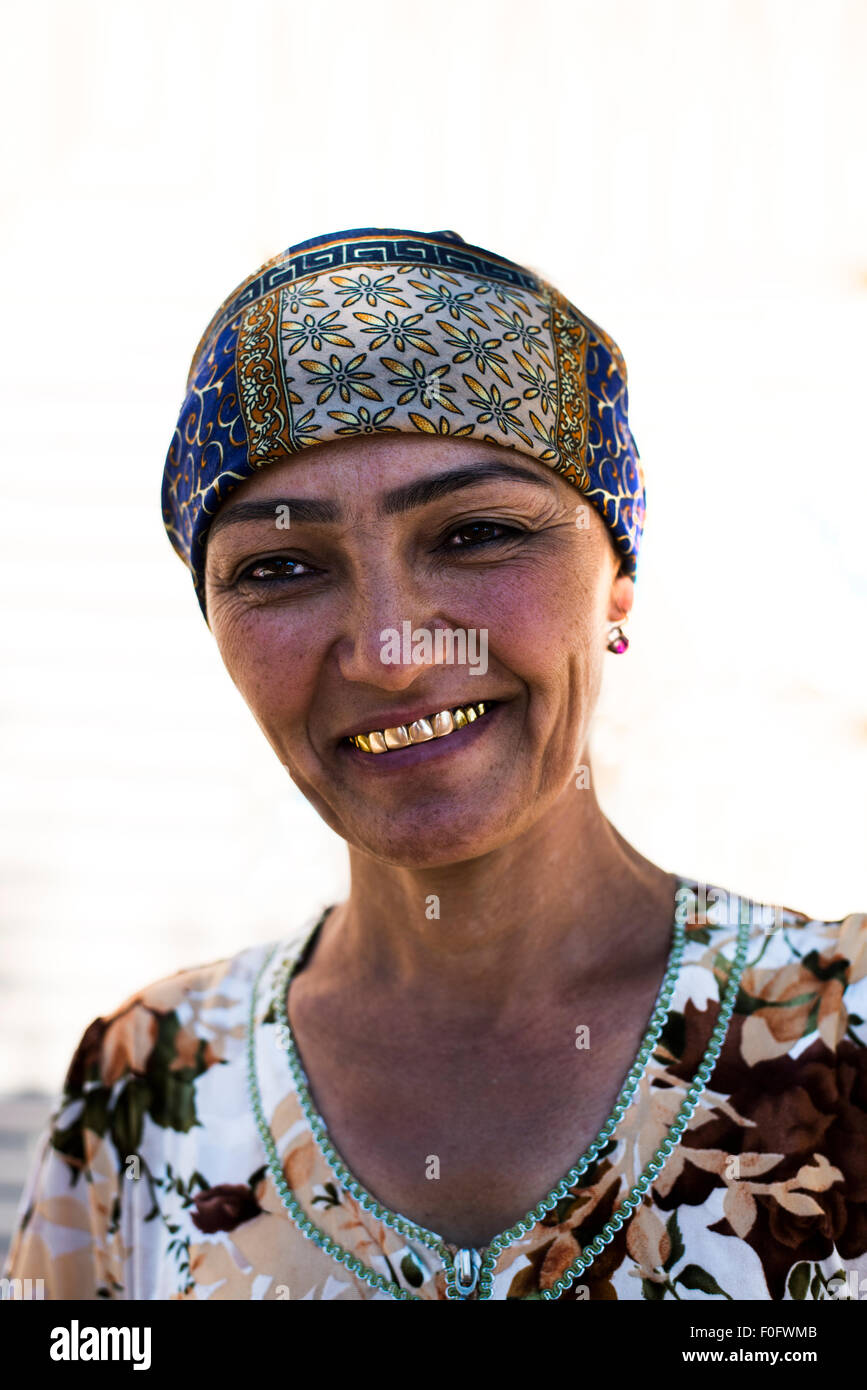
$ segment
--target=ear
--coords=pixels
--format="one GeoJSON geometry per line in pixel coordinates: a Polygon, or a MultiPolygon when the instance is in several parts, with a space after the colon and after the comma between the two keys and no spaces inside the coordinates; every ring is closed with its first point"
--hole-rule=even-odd
{"type": "Polygon", "coordinates": [[[609,599],[608,620],[614,624],[624,620],[631,610],[634,600],[634,583],[631,577],[623,573],[618,573],[612,582],[609,599]]]}

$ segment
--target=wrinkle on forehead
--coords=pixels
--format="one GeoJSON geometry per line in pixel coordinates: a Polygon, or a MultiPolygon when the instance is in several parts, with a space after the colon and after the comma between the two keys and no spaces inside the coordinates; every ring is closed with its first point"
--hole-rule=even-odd
{"type": "MultiPolygon", "coordinates": [[[[221,529],[230,513],[243,513],[250,502],[265,496],[279,502],[291,503],[291,495],[279,496],[281,490],[308,486],[308,468],[314,468],[324,490],[300,520],[351,521],[360,514],[351,504],[358,494],[376,492],[380,497],[380,515],[398,514],[459,489],[484,480],[485,472],[494,469],[509,470],[509,477],[546,489],[553,499],[568,486],[571,499],[575,491],[553,471],[516,450],[462,441],[411,439],[407,440],[374,440],[329,442],[304,451],[305,458],[291,457],[271,465],[232,494],[210,525],[213,534],[221,529]],[[318,467],[326,452],[337,473],[321,474],[318,467]],[[404,475],[398,484],[390,475],[404,475]]],[[[494,480],[506,479],[505,471],[494,480]]]]}

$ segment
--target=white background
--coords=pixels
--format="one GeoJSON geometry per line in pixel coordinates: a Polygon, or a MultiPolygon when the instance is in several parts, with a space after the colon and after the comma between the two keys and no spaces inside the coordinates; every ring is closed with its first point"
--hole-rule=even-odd
{"type": "Polygon", "coordinates": [[[867,297],[863,81],[867,56],[867,5],[858,0],[606,0],[331,4],[32,0],[5,10],[1,53],[2,497],[0,584],[4,608],[0,809],[0,1089],[57,1087],[83,1027],[149,980],[282,933],[346,891],[346,851],[289,782],[227,676],[160,519],[160,478],[193,349],[213,311],[240,279],[285,246],[324,231],[370,225],[449,229],[539,270],[618,340],[629,366],[631,420],[648,481],[648,520],[628,655],[611,659],[594,745],[602,805],[627,838],[661,866],[829,919],[865,908],[867,750],[864,388],[867,297]]]}

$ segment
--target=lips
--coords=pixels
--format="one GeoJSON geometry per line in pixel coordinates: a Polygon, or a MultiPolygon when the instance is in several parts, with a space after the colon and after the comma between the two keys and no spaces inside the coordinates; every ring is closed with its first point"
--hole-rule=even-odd
{"type": "Polygon", "coordinates": [[[367,755],[382,755],[414,745],[446,737],[485,716],[498,703],[493,701],[482,701],[443,709],[421,717],[411,722],[349,735],[346,741],[367,755]]]}

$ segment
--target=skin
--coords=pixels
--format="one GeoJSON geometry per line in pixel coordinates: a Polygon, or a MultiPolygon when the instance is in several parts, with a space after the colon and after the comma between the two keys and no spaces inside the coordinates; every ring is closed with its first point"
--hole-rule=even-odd
{"type": "Polygon", "coordinates": [[[206,567],[207,615],[226,668],[292,780],[349,847],[352,890],[326,921],[315,950],[289,989],[289,1016],[317,1106],[349,1170],[386,1206],[433,1230],[453,1246],[483,1247],[545,1195],[592,1141],[611,1109],[648,1024],[670,948],[677,879],[638,854],[603,815],[591,785],[576,789],[576,767],[590,767],[587,739],[601,681],[609,631],[633,606],[633,586],[595,508],[585,529],[575,525],[581,495],[547,466],[495,444],[400,433],[325,443],[265,469],[228,498],[211,528],[206,567]],[[502,703],[485,723],[436,743],[450,752],[381,774],[390,754],[367,758],[342,744],[342,736],[402,722],[373,716],[427,713],[488,698],[502,703]],[[381,633],[408,620],[413,627],[488,630],[487,673],[475,675],[459,665],[383,664],[381,633]],[[405,511],[381,507],[385,493],[460,469],[473,481],[405,511]],[[304,520],[301,499],[328,502],[343,510],[338,520],[304,520]],[[507,463],[529,476],[486,479],[484,466],[507,463]],[[268,516],[237,520],[250,502],[269,502],[268,516]],[[275,527],[277,504],[290,503],[290,530],[275,527]],[[576,1027],[589,1027],[590,1049],[576,1048],[576,1027]],[[265,563],[277,555],[296,562],[277,573],[265,563]],[[439,898],[439,918],[426,914],[431,894],[439,898]],[[439,1158],[440,1180],[429,1179],[431,1155],[439,1158]]]}

